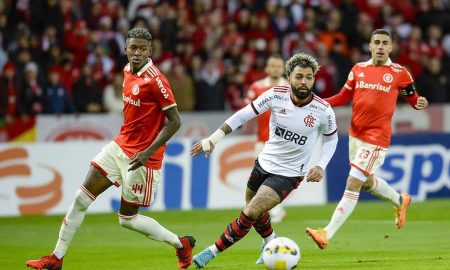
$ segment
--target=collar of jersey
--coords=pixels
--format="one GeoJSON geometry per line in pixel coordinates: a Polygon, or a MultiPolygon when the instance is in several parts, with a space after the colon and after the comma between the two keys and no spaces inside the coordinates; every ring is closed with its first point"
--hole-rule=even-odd
{"type": "MultiPolygon", "coordinates": [[[[144,72],[152,65],[153,65],[152,59],[148,58],[148,63],[141,68],[137,73],[137,76],[141,76],[143,72],[144,72]]],[[[129,63],[126,68],[126,71],[131,72],[131,64],[129,63]]]]}
{"type": "Polygon", "coordinates": [[[141,68],[137,73],[138,76],[142,76],[140,75],[147,70],[152,64],[153,66],[153,63],[151,59],[149,57],[148,59],[148,63],[141,68]]]}
{"type": "MultiPolygon", "coordinates": [[[[390,66],[392,63],[391,59],[389,57],[385,64],[382,65],[386,66],[390,66]]],[[[369,65],[374,65],[373,63],[373,59],[371,58],[370,60],[366,62],[368,66],[369,65]]]]}
{"type": "Polygon", "coordinates": [[[307,105],[313,100],[314,94],[312,93],[311,92],[310,96],[306,102],[302,104],[295,102],[292,97],[292,93],[291,92],[290,97],[291,101],[294,105],[298,107],[302,107],[307,105]]]}

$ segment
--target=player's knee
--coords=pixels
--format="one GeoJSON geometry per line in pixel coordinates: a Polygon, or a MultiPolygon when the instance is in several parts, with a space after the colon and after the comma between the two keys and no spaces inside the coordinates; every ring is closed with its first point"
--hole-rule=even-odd
{"type": "Polygon", "coordinates": [[[79,188],[75,195],[74,202],[74,207],[82,211],[86,211],[90,205],[93,201],[93,199],[86,194],[86,192],[80,189],[79,188]]]}
{"type": "Polygon", "coordinates": [[[366,181],[364,183],[362,187],[362,189],[366,190],[367,191],[372,191],[372,189],[374,185],[373,175],[369,175],[371,176],[368,176],[366,181]]]}
{"type": "Polygon", "coordinates": [[[256,219],[262,215],[263,211],[256,205],[247,205],[244,209],[243,211],[246,216],[253,219],[256,219]]]}
{"type": "Polygon", "coordinates": [[[362,172],[352,167],[350,171],[349,177],[348,177],[346,185],[346,189],[352,191],[359,192],[363,186],[367,179],[367,176],[362,172]]]}
{"type": "Polygon", "coordinates": [[[137,215],[130,216],[126,216],[119,214],[119,224],[123,227],[129,229],[133,229],[134,227],[135,222],[134,222],[137,215]]]}

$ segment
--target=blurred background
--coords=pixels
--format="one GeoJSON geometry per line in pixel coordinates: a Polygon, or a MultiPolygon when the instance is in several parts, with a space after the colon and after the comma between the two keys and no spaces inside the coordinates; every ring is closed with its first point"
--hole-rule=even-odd
{"type": "MultiPolygon", "coordinates": [[[[377,28],[388,28],[394,35],[394,47],[391,60],[407,67],[415,79],[418,92],[429,100],[431,106],[425,111],[415,111],[400,98],[393,124],[394,135],[392,145],[380,174],[398,190],[411,193],[415,200],[425,200],[432,197],[450,197],[450,0],[379,0],[375,1],[347,0],[230,0],[171,0],[167,1],[149,0],[0,0],[0,216],[66,212],[74,192],[83,181],[91,159],[105,143],[116,135],[122,122],[122,70],[127,61],[123,48],[128,30],[136,26],[148,27],[153,37],[153,61],[168,78],[172,86],[182,118],[182,128],[168,145],[163,171],[164,179],[153,206],[154,210],[205,208],[230,208],[243,206],[245,184],[253,163],[254,121],[223,141],[211,158],[191,158],[188,150],[194,141],[211,133],[231,114],[245,105],[245,98],[250,84],[266,76],[264,69],[266,59],[273,54],[281,54],[285,60],[297,52],[306,52],[315,56],[322,67],[316,76],[315,93],[324,98],[339,92],[353,64],[370,59],[368,47],[371,32],[377,28]]],[[[340,199],[349,168],[347,154],[347,133],[351,113],[350,106],[336,109],[340,138],[339,147],[327,171],[327,180],[315,185],[305,183],[296,194],[288,199],[287,205],[320,204],[340,199]]],[[[112,188],[93,205],[93,211],[109,211],[117,209],[120,194],[112,188]]]]}

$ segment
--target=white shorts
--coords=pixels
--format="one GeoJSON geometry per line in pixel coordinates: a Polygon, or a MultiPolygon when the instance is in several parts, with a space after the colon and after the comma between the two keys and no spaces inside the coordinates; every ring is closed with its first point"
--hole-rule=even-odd
{"type": "Polygon", "coordinates": [[[387,150],[386,148],[364,142],[354,137],[349,136],[349,158],[351,166],[357,169],[362,172],[367,176],[374,174],[377,169],[383,164],[387,150]]]}
{"type": "Polygon", "coordinates": [[[142,166],[133,171],[128,171],[130,160],[115,141],[112,141],[102,148],[101,152],[97,154],[91,162],[91,164],[101,171],[114,185],[118,186],[122,185],[122,192],[121,196],[123,201],[129,205],[146,207],[150,205],[154,198],[154,194],[161,179],[161,170],[156,170],[142,166]]]}

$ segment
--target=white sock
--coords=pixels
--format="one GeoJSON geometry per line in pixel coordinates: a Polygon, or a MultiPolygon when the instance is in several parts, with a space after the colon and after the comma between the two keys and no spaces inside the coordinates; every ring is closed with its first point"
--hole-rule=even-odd
{"type": "Polygon", "coordinates": [[[373,176],[374,183],[371,189],[367,190],[379,198],[390,201],[395,205],[398,206],[400,205],[400,199],[401,195],[392,188],[384,179],[377,177],[373,176]]]}
{"type": "Polygon", "coordinates": [[[75,194],[75,198],[64,219],[60,229],[59,236],[57,243],[53,252],[54,255],[60,259],[64,256],[68,248],[75,233],[82,223],[86,214],[87,210],[89,206],[95,198],[93,195],[82,186],[75,194]]]}
{"type": "Polygon", "coordinates": [[[275,231],[273,231],[272,234],[271,234],[268,236],[264,238],[263,237],[264,244],[266,244],[273,239],[277,238],[276,237],[275,231]]]}
{"type": "Polygon", "coordinates": [[[131,216],[124,216],[119,213],[119,221],[122,226],[129,229],[140,233],[144,235],[148,238],[158,241],[165,242],[171,245],[177,249],[182,247],[182,244],[179,239],[178,236],[161,225],[155,220],[152,218],[138,214],[131,216]]]}
{"type": "Polygon", "coordinates": [[[218,247],[214,244],[208,247],[212,252],[213,252],[215,256],[219,253],[222,252],[217,248],[218,247]]]}
{"type": "Polygon", "coordinates": [[[350,215],[354,209],[358,201],[359,196],[359,192],[355,192],[347,190],[345,190],[343,196],[338,204],[328,225],[324,228],[327,233],[327,239],[331,239],[337,230],[340,228],[350,215]]]}

